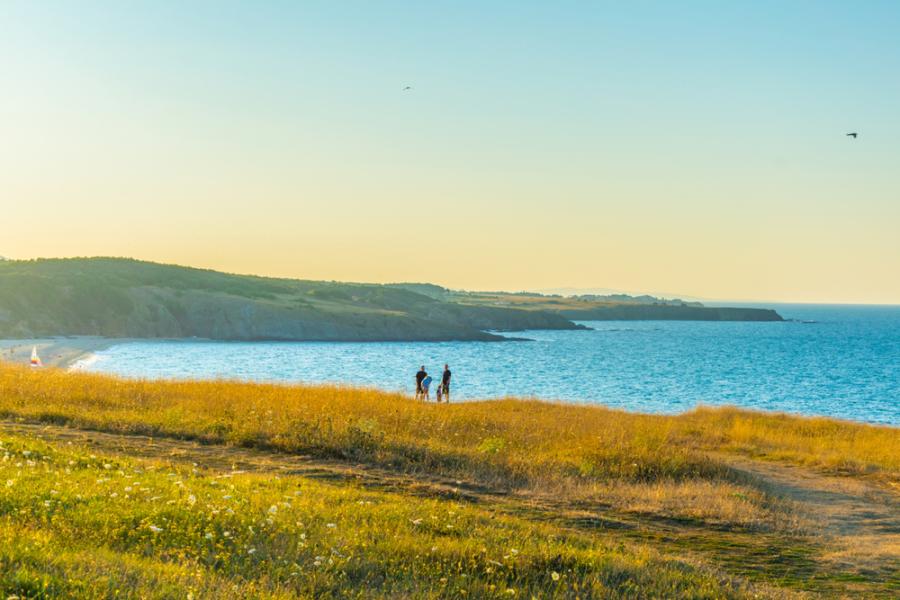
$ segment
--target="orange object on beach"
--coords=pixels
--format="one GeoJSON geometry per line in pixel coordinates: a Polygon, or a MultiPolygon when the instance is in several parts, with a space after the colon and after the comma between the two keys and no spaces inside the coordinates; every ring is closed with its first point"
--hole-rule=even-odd
{"type": "Polygon", "coordinates": [[[39,367],[43,366],[39,356],[37,352],[36,346],[34,346],[32,352],[31,356],[30,363],[32,367],[39,367]]]}

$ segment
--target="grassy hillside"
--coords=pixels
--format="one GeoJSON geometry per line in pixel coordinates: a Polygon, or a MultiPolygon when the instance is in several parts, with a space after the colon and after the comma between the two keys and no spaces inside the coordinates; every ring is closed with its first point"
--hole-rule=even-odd
{"type": "Polygon", "coordinates": [[[536,294],[480,293],[455,292],[433,285],[416,283],[385,285],[306,281],[228,274],[214,271],[114,258],[83,258],[0,262],[0,339],[73,335],[146,338],[170,338],[193,337],[233,340],[501,340],[487,330],[572,329],[577,327],[571,320],[637,319],[726,320],[782,320],[773,310],[710,308],[693,305],[651,304],[640,298],[622,301],[589,297],[566,298],[536,294]]]}
{"type": "Polygon", "coordinates": [[[245,340],[394,340],[499,339],[483,330],[516,330],[538,328],[576,328],[571,322],[559,315],[488,306],[464,306],[400,286],[318,282],[236,275],[198,269],[113,258],[90,258],[0,262],[0,337],[33,337],[63,335],[95,335],[113,337],[194,337],[245,340]]]}
{"type": "Polygon", "coordinates": [[[896,429],[817,418],[788,417],[735,409],[701,409],[679,416],[633,414],[598,407],[518,400],[474,402],[440,406],[409,402],[406,396],[373,390],[322,386],[265,385],[252,383],[137,381],[51,369],[36,372],[24,367],[0,365],[0,414],[124,433],[160,435],[366,461],[405,470],[471,477],[503,488],[567,486],[613,480],[634,483],[659,480],[728,479],[727,469],[708,457],[709,450],[789,461],[843,473],[863,474],[895,481],[900,477],[900,432],[896,429]]]}
{"type": "Polygon", "coordinates": [[[838,538],[824,537],[826,514],[802,508],[797,490],[819,478],[838,481],[839,491],[817,492],[809,498],[828,503],[852,493],[840,481],[871,490],[856,492],[862,500],[890,492],[900,479],[900,433],[894,428],[723,409],[701,410],[674,417],[631,414],[599,408],[514,400],[446,406],[418,403],[399,395],[358,389],[209,382],[136,381],[6,365],[0,371],[0,513],[0,592],[34,595],[45,589],[56,595],[172,597],[181,589],[202,597],[601,597],[789,597],[802,590],[837,596],[853,591],[878,596],[900,588],[891,519],[882,515],[875,528],[859,530],[862,514],[882,510],[879,504],[837,522],[838,538]],[[780,495],[775,484],[754,475],[745,465],[771,464],[773,469],[806,469],[786,487],[797,499],[780,495]],[[80,447],[70,437],[44,443],[34,439],[60,426],[121,434],[108,442],[91,432],[80,447]],[[44,423],[27,435],[5,423],[44,423]]]}

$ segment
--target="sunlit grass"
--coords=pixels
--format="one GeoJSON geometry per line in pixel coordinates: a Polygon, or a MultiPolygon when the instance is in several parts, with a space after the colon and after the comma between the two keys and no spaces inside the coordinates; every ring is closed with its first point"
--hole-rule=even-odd
{"type": "Polygon", "coordinates": [[[677,416],[635,414],[601,408],[512,399],[439,405],[412,402],[408,397],[373,390],[325,386],[268,385],[219,381],[138,381],[49,369],[39,370],[0,365],[0,414],[37,421],[64,423],[117,432],[184,437],[206,441],[354,459],[406,470],[468,477],[509,488],[531,487],[569,481],[606,481],[654,482],[660,480],[714,479],[728,476],[723,465],[709,456],[709,452],[733,452],[801,463],[833,471],[896,477],[900,471],[900,430],[821,418],[805,418],[732,409],[701,409],[677,416]]]}
{"type": "Polygon", "coordinates": [[[230,472],[208,472],[158,461],[99,454],[78,447],[51,445],[20,436],[2,435],[0,439],[0,592],[25,597],[142,597],[151,598],[412,597],[496,598],[609,597],[748,597],[770,593],[681,560],[664,557],[644,546],[623,544],[599,535],[586,535],[445,499],[418,498],[289,476],[276,477],[230,472]]]}
{"type": "Polygon", "coordinates": [[[601,408],[512,399],[436,406],[373,390],[326,386],[267,385],[218,381],[181,382],[128,380],[115,377],[4,365],[0,367],[0,418],[254,448],[368,465],[390,473],[451,480],[507,499],[514,511],[492,501],[467,502],[358,487],[352,483],[187,469],[183,466],[37,442],[20,434],[0,436],[0,590],[21,596],[258,597],[720,597],[781,593],[730,578],[689,557],[662,553],[615,533],[571,527],[585,507],[603,507],[605,517],[656,521],[675,517],[716,548],[729,544],[713,530],[790,545],[811,529],[790,503],[769,495],[764,486],[731,469],[728,457],[735,454],[804,464],[826,472],[896,481],[900,469],[900,436],[895,428],[727,409],[702,409],[678,416],[641,415],[601,408]],[[529,506],[542,506],[542,517],[529,516],[529,506]]]}
{"type": "Polygon", "coordinates": [[[804,463],[822,469],[896,479],[900,463],[900,434],[893,428],[728,409],[703,409],[677,416],[642,415],[601,408],[512,399],[444,405],[418,403],[405,396],[372,390],[327,386],[266,385],[220,381],[135,381],[106,376],[4,366],[0,367],[0,415],[108,431],[174,437],[357,461],[408,473],[462,479],[498,490],[526,492],[568,501],[594,500],[624,511],[656,514],[756,529],[791,529],[803,525],[783,502],[775,501],[733,472],[721,458],[723,452],[804,463]]]}

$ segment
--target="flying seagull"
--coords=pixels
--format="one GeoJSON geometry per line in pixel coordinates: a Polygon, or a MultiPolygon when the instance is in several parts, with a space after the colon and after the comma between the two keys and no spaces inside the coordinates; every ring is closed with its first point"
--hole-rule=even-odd
{"type": "Polygon", "coordinates": [[[403,87],[402,90],[403,91],[408,91],[413,89],[412,86],[406,85],[408,86],[403,87]]]}
{"type": "Polygon", "coordinates": [[[851,137],[855,139],[858,137],[858,133],[856,132],[850,132],[852,133],[847,133],[846,136],[851,137]]]}

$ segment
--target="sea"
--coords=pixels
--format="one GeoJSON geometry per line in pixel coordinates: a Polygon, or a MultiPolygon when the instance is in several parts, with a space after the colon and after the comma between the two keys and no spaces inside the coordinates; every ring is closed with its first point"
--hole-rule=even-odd
{"type": "Polygon", "coordinates": [[[900,306],[778,305],[754,305],[778,310],[786,322],[603,321],[583,322],[590,330],[508,332],[503,335],[531,340],[503,342],[268,342],[138,341],[111,346],[79,364],[75,368],[136,378],[217,379],[271,382],[326,383],[367,387],[413,394],[415,373],[422,364],[437,381],[445,363],[451,365],[453,402],[515,397],[600,405],[638,412],[675,414],[700,406],[726,405],[806,415],[818,415],[881,424],[900,425],[900,306]]]}

